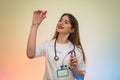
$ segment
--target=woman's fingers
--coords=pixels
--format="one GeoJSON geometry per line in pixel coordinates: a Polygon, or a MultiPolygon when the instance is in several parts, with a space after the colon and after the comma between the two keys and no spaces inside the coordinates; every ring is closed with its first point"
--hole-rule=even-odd
{"type": "Polygon", "coordinates": [[[46,16],[47,12],[48,11],[37,10],[39,11],[34,11],[34,14],[38,16],[42,17],[46,16]]]}
{"type": "Polygon", "coordinates": [[[37,10],[35,12],[34,10],[32,22],[33,25],[37,25],[38,26],[44,19],[45,17],[46,19],[46,15],[47,11],[37,10]]]}
{"type": "Polygon", "coordinates": [[[71,55],[70,58],[70,66],[73,68],[75,68],[78,64],[77,58],[75,56],[71,55]]]}
{"type": "Polygon", "coordinates": [[[70,61],[73,62],[77,62],[77,58],[75,56],[71,55],[70,57],[70,61]]]}
{"type": "Polygon", "coordinates": [[[42,17],[45,18],[46,18],[47,11],[43,11],[45,12],[42,12],[42,17]]]}
{"type": "Polygon", "coordinates": [[[36,11],[39,13],[40,13],[43,11],[41,10],[36,11]]]}
{"type": "Polygon", "coordinates": [[[73,63],[77,63],[77,59],[76,58],[71,61],[73,63]]]}

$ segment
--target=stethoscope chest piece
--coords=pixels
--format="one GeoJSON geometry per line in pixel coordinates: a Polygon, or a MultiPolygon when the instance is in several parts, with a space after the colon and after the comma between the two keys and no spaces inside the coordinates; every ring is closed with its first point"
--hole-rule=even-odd
{"type": "Polygon", "coordinates": [[[58,61],[59,59],[58,55],[57,57],[56,55],[54,58],[55,61],[58,61]]]}

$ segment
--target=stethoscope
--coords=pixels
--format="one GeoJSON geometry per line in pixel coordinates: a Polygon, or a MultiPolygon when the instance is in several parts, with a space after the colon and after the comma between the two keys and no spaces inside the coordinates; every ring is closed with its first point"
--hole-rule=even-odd
{"type": "MultiPolygon", "coordinates": [[[[54,46],[54,50],[55,54],[54,59],[56,61],[60,60],[59,59],[58,55],[57,57],[56,48],[56,41],[55,39],[54,46]]],[[[75,57],[76,55],[75,50],[75,46],[74,44],[73,50],[69,51],[68,54],[66,54],[64,58],[63,60],[64,62],[64,60],[66,57],[67,55],[75,53],[74,54],[75,57]]],[[[62,63],[63,65],[63,61],[62,63]]]]}

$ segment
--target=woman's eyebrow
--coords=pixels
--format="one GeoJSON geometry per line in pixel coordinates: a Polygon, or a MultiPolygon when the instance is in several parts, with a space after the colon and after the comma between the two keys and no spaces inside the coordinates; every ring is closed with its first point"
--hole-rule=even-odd
{"type": "MultiPolygon", "coordinates": [[[[66,20],[64,21],[70,22],[70,20],[66,20]]],[[[61,18],[60,20],[65,20],[61,18]]]]}
{"type": "Polygon", "coordinates": [[[70,20],[66,20],[64,21],[70,22],[70,20]]]}

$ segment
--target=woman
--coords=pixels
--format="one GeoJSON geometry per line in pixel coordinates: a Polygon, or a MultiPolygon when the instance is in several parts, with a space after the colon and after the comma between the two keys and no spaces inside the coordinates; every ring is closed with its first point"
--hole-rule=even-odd
{"type": "Polygon", "coordinates": [[[63,14],[58,22],[56,27],[56,31],[52,39],[53,40],[46,41],[42,43],[38,46],[36,48],[36,40],[37,32],[38,28],[41,23],[46,17],[46,15],[47,11],[43,11],[39,10],[34,12],[33,17],[32,24],[29,37],[28,39],[27,50],[27,55],[29,59],[40,56],[45,56],[46,58],[46,68],[44,78],[44,80],[72,80],[76,79],[78,80],[82,80],[84,79],[85,71],[85,55],[80,41],[79,34],[79,27],[78,22],[75,17],[71,14],[67,13],[63,14]]]}

